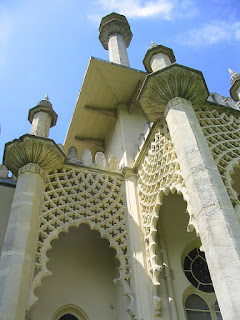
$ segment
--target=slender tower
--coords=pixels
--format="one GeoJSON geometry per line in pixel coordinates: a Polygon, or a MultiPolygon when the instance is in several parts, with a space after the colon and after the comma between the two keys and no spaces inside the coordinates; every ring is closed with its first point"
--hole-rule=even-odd
{"type": "Polygon", "coordinates": [[[105,49],[109,51],[109,55],[110,61],[119,64],[129,67],[129,61],[126,47],[127,48],[131,41],[132,37],[132,33],[128,22],[125,16],[116,13],[112,13],[102,18],[99,28],[100,34],[99,39],[105,49]]]}

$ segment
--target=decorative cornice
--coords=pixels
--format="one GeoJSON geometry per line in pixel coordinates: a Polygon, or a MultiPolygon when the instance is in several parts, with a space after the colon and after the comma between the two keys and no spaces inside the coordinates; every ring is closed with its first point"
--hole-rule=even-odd
{"type": "Polygon", "coordinates": [[[128,47],[131,41],[132,37],[132,32],[131,32],[129,24],[125,16],[116,13],[112,13],[102,18],[99,29],[100,33],[99,35],[99,39],[105,49],[108,50],[108,45],[109,37],[114,34],[118,34],[122,35],[125,41],[126,47],[128,47]]]}
{"type": "Polygon", "coordinates": [[[200,71],[177,64],[173,64],[165,68],[149,75],[147,77],[138,98],[144,112],[148,120],[156,122],[160,120],[163,115],[167,103],[174,98],[180,97],[190,101],[194,105],[203,104],[209,95],[208,89],[203,76],[200,71]]]}
{"type": "Polygon", "coordinates": [[[18,177],[21,173],[22,174],[26,172],[38,173],[44,180],[45,178],[45,174],[44,172],[38,164],[28,163],[18,170],[18,177]]]}
{"type": "Polygon", "coordinates": [[[63,164],[65,157],[64,153],[61,150],[53,140],[35,136],[34,135],[26,134],[17,139],[7,143],[5,146],[3,161],[4,165],[16,176],[17,176],[19,169],[25,165],[30,163],[33,164],[38,164],[43,170],[47,170],[58,166],[59,167],[63,164]]]}
{"type": "Polygon", "coordinates": [[[153,56],[159,53],[160,53],[164,54],[168,56],[172,64],[176,62],[176,59],[174,53],[172,49],[164,46],[162,45],[158,45],[152,42],[150,47],[147,51],[143,60],[143,63],[146,70],[149,73],[153,72],[150,62],[153,56]]]}

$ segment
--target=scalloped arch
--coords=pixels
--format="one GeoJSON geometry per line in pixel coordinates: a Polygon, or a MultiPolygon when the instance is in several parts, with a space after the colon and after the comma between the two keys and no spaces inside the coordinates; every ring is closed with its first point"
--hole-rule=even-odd
{"type": "Polygon", "coordinates": [[[125,213],[124,196],[124,191],[121,178],[117,175],[103,174],[82,170],[77,170],[69,167],[65,167],[60,169],[56,169],[49,173],[47,177],[43,203],[40,218],[40,225],[34,266],[35,270],[33,280],[30,287],[28,305],[28,311],[38,299],[34,294],[34,290],[40,285],[43,278],[52,274],[47,268],[47,263],[48,259],[46,253],[51,247],[51,241],[58,238],[60,232],[68,232],[69,227],[77,227],[83,223],[88,224],[91,230],[95,230],[99,232],[101,237],[107,239],[110,245],[116,252],[116,259],[120,261],[119,274],[119,278],[113,281],[120,284],[124,287],[124,294],[130,298],[131,303],[128,309],[129,313],[132,313],[134,298],[130,285],[130,268],[128,248],[128,233],[125,213]]]}

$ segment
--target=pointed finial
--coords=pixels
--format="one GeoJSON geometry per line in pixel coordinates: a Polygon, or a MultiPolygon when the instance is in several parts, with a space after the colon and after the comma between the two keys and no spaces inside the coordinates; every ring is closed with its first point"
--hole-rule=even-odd
{"type": "Polygon", "coordinates": [[[151,43],[150,49],[154,47],[157,47],[157,43],[156,45],[152,40],[151,43]]]}
{"type": "Polygon", "coordinates": [[[47,95],[46,93],[44,100],[50,101],[49,100],[48,93],[47,95]]]}
{"type": "Polygon", "coordinates": [[[230,81],[232,85],[233,85],[236,80],[239,79],[240,79],[240,74],[235,72],[229,68],[230,69],[228,69],[231,76],[230,77],[230,81]]]}

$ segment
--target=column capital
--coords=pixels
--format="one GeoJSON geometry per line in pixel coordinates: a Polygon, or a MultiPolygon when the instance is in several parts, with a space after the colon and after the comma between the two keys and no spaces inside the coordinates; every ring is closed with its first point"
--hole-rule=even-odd
{"type": "Polygon", "coordinates": [[[209,96],[209,92],[203,76],[200,71],[177,64],[173,64],[163,69],[148,75],[145,81],[141,91],[138,97],[138,100],[148,120],[149,121],[158,122],[163,116],[167,103],[171,100],[177,97],[183,98],[189,101],[194,105],[203,104],[209,96]]]}
{"type": "Polygon", "coordinates": [[[187,105],[192,107],[192,103],[190,101],[180,97],[177,97],[172,99],[167,103],[164,113],[165,117],[166,117],[169,110],[174,107],[181,104],[182,106],[182,104],[187,105]]]}
{"type": "Polygon", "coordinates": [[[33,164],[38,165],[41,169],[46,170],[50,169],[57,166],[62,166],[65,159],[65,155],[62,151],[53,140],[32,135],[26,134],[17,139],[7,143],[4,150],[3,164],[16,176],[18,175],[19,169],[23,167],[28,164],[33,164]]]}
{"type": "Polygon", "coordinates": [[[26,172],[38,173],[44,180],[45,178],[45,174],[44,172],[38,164],[30,163],[29,163],[25,165],[18,170],[18,176],[26,172]]]}

